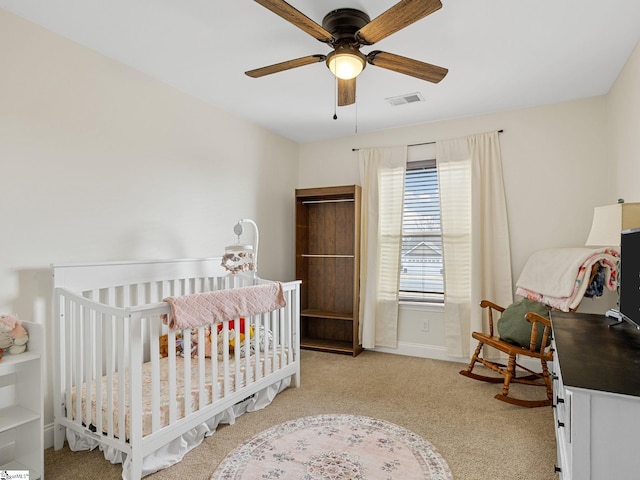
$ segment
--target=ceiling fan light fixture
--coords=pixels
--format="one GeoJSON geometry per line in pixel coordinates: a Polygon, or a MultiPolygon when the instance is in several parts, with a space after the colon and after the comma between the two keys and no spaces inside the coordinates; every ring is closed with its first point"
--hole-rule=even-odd
{"type": "Polygon", "coordinates": [[[358,76],[366,66],[366,57],[358,50],[350,46],[346,46],[344,47],[338,47],[327,56],[326,63],[331,72],[338,78],[345,80],[349,80],[358,76]]]}

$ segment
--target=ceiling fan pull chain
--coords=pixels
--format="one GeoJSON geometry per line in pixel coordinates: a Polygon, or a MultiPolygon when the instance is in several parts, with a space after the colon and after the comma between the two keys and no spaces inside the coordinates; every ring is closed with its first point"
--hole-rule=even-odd
{"type": "Polygon", "coordinates": [[[357,101],[353,103],[355,103],[355,134],[359,133],[358,132],[358,110],[357,101]]]}

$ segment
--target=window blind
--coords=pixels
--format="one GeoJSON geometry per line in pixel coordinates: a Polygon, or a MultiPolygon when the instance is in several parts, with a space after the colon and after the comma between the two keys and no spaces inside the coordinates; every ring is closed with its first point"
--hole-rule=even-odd
{"type": "Polygon", "coordinates": [[[414,161],[408,164],[405,176],[405,186],[402,237],[400,285],[400,298],[405,300],[424,301],[442,301],[443,288],[443,266],[439,191],[437,169],[435,160],[414,161]]]}

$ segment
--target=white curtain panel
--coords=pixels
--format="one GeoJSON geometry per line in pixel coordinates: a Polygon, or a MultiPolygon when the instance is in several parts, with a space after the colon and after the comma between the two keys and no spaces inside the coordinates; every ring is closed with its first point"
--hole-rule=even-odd
{"type": "Polygon", "coordinates": [[[438,167],[441,202],[441,213],[445,284],[445,306],[444,311],[446,352],[451,356],[469,358],[476,342],[471,337],[472,331],[487,331],[487,324],[483,325],[483,313],[479,306],[480,299],[488,299],[504,306],[511,304],[513,299],[508,221],[498,132],[492,132],[462,138],[436,142],[436,156],[438,167]]]}
{"type": "Polygon", "coordinates": [[[407,146],[359,149],[359,162],[362,193],[360,283],[360,306],[359,310],[360,340],[364,348],[386,347],[397,348],[397,337],[400,261],[402,237],[402,216],[404,200],[404,180],[407,157],[407,146]]]}

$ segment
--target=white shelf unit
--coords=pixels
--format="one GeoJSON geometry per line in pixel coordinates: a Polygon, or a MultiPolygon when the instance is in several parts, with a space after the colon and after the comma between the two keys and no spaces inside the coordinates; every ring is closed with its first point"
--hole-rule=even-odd
{"type": "Polygon", "coordinates": [[[29,331],[29,340],[26,352],[16,355],[6,354],[0,362],[0,470],[29,470],[29,480],[44,479],[43,405],[42,384],[42,350],[43,338],[41,325],[30,322],[23,322],[23,326],[29,331]]]}

